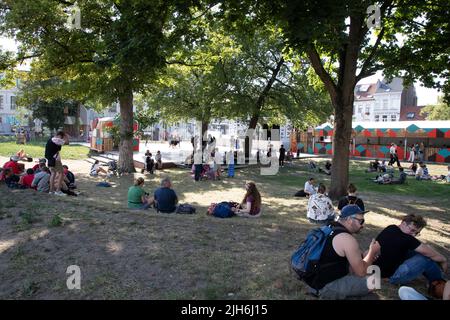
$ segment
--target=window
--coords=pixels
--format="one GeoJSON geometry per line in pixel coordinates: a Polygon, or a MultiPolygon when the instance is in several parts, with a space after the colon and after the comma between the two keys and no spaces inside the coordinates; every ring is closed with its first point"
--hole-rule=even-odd
{"type": "Polygon", "coordinates": [[[387,122],[387,115],[383,115],[382,118],[382,122],[387,122]]]}
{"type": "Polygon", "coordinates": [[[108,111],[113,113],[117,111],[117,106],[114,102],[114,104],[112,104],[108,110],[108,111]]]}
{"type": "Polygon", "coordinates": [[[415,113],[413,112],[408,112],[406,117],[408,118],[406,119],[414,119],[415,115],[415,113]]]}
{"type": "Polygon", "coordinates": [[[362,112],[362,107],[360,107],[362,106],[358,107],[358,113],[361,114],[362,112]]]}
{"type": "Polygon", "coordinates": [[[383,99],[383,109],[387,109],[388,107],[388,102],[390,102],[386,99],[383,99]]]}
{"type": "Polygon", "coordinates": [[[16,96],[11,96],[10,103],[11,101],[11,108],[9,109],[14,110],[16,109],[16,96]]]}
{"type": "Polygon", "coordinates": [[[3,107],[4,101],[4,96],[2,95],[0,95],[0,110],[3,110],[4,106],[3,107]]]}
{"type": "Polygon", "coordinates": [[[380,116],[379,115],[375,115],[375,121],[378,122],[380,121],[380,116]]]}
{"type": "Polygon", "coordinates": [[[371,107],[367,106],[366,105],[365,110],[366,115],[369,115],[370,113],[370,108],[371,107]]]}
{"type": "Polygon", "coordinates": [[[394,114],[392,115],[391,116],[391,121],[396,121],[396,115],[394,114]]]}

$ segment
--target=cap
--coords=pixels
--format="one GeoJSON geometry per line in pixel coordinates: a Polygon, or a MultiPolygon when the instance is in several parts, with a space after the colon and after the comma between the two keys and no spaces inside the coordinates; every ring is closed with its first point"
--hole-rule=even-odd
{"type": "Polygon", "coordinates": [[[13,157],[12,155],[10,159],[15,162],[19,161],[20,159],[17,155],[13,155],[13,157]]]}
{"type": "Polygon", "coordinates": [[[37,162],[42,163],[46,163],[47,159],[46,161],[46,158],[39,158],[39,161],[37,162]]]}
{"type": "Polygon", "coordinates": [[[352,204],[351,204],[344,206],[342,209],[339,217],[342,218],[343,218],[358,214],[364,214],[370,211],[367,211],[369,210],[363,211],[358,205],[352,204]]]}

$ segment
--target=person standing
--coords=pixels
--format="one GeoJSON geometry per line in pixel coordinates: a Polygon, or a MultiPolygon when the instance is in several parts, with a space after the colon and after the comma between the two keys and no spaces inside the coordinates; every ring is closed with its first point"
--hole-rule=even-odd
{"type": "Polygon", "coordinates": [[[410,151],[409,157],[408,161],[413,163],[415,160],[415,153],[414,144],[412,144],[409,151],[410,151]]]}
{"type": "Polygon", "coordinates": [[[228,151],[227,154],[228,172],[228,177],[234,177],[235,173],[235,168],[234,153],[233,149],[230,149],[229,153],[228,151]]]}
{"type": "Polygon", "coordinates": [[[64,131],[58,131],[56,135],[48,140],[45,149],[45,158],[47,159],[47,163],[51,173],[50,178],[49,193],[61,196],[67,195],[61,191],[62,183],[64,178],[63,169],[60,153],[63,144],[69,144],[68,137],[64,131]]]}
{"type": "Polygon", "coordinates": [[[424,159],[424,157],[425,147],[423,142],[421,142],[419,148],[419,161],[423,161],[424,159]]]}
{"type": "Polygon", "coordinates": [[[282,167],[284,166],[284,160],[285,158],[286,150],[282,144],[281,147],[279,150],[279,166],[282,167]]]}

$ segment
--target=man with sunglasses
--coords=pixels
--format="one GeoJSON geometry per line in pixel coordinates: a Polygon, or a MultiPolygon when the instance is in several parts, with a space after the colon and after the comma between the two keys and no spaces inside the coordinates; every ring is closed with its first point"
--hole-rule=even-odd
{"type": "Polygon", "coordinates": [[[364,214],[368,211],[363,211],[358,205],[351,204],[342,208],[341,213],[337,221],[332,224],[333,232],[326,241],[318,266],[318,272],[312,279],[305,279],[305,281],[321,299],[344,299],[348,297],[359,296],[363,296],[367,294],[371,291],[367,278],[367,270],[379,253],[379,244],[373,239],[367,253],[364,257],[357,241],[353,235],[358,233],[363,229],[364,219],[364,214]]]}
{"type": "Polygon", "coordinates": [[[409,214],[404,217],[399,225],[391,225],[385,228],[376,238],[381,247],[380,255],[374,263],[380,267],[382,278],[389,278],[389,282],[393,284],[406,284],[419,277],[423,274],[430,283],[443,279],[443,274],[447,269],[447,259],[441,254],[428,245],[424,244],[416,238],[426,225],[425,219],[419,215],[409,214]]]}

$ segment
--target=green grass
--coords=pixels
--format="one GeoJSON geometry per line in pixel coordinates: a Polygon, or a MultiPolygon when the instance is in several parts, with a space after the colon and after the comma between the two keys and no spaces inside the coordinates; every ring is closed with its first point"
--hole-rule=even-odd
{"type": "MultiPolygon", "coordinates": [[[[394,194],[400,196],[408,196],[430,198],[439,198],[447,201],[450,190],[450,184],[442,182],[428,180],[418,181],[412,176],[407,176],[407,183],[403,185],[380,185],[370,180],[376,177],[377,173],[367,173],[364,171],[368,168],[367,161],[350,161],[350,176],[349,181],[356,185],[359,193],[372,192],[384,194],[394,194]]],[[[257,182],[265,182],[282,186],[287,186],[298,187],[298,190],[303,188],[304,182],[312,176],[319,182],[323,182],[328,188],[330,185],[330,177],[322,173],[308,172],[306,168],[306,160],[303,164],[296,163],[298,166],[281,168],[278,174],[274,176],[261,176],[257,178],[257,182]]],[[[398,178],[399,174],[397,169],[395,169],[395,177],[398,178]]],[[[318,162],[323,168],[324,162],[318,162]]]]}
{"type": "MultiPolygon", "coordinates": [[[[0,142],[0,156],[9,157],[17,153],[20,149],[24,149],[27,154],[36,159],[44,157],[45,147],[46,142],[30,142],[25,145],[17,144],[14,142],[0,142]]],[[[73,144],[75,145],[67,145],[62,147],[61,155],[62,159],[69,159],[76,160],[83,159],[87,157],[89,152],[89,148],[84,146],[73,144]]]]}

